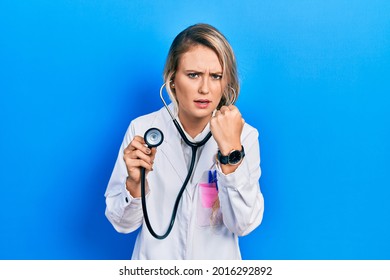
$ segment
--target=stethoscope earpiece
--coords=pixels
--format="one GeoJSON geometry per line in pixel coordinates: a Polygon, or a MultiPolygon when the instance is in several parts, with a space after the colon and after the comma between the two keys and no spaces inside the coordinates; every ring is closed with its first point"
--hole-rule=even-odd
{"type": "Polygon", "coordinates": [[[163,142],[164,138],[162,131],[156,128],[151,128],[147,130],[144,135],[144,139],[149,148],[151,148],[159,146],[163,142]]]}

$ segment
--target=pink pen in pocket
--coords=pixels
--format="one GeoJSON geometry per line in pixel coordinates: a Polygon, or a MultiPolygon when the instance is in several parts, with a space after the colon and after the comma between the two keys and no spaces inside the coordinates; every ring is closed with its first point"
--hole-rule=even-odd
{"type": "Polygon", "coordinates": [[[208,183],[199,183],[201,198],[202,206],[205,208],[212,208],[214,203],[217,199],[218,197],[218,193],[217,178],[216,169],[214,172],[210,170],[208,174],[208,183]]]}

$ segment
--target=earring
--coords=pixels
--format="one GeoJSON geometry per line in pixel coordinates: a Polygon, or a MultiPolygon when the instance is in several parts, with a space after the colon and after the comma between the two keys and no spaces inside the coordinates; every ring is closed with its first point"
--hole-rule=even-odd
{"type": "Polygon", "coordinates": [[[175,84],[173,83],[171,83],[171,88],[174,88],[175,86],[175,84]]]}

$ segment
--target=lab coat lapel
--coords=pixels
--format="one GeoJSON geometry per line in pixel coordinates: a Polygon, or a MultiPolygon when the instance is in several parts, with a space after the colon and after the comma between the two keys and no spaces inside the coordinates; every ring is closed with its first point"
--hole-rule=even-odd
{"type": "Polygon", "coordinates": [[[179,134],[174,126],[173,122],[168,122],[166,126],[167,132],[163,132],[166,136],[164,140],[164,144],[157,148],[164,154],[167,164],[169,163],[175,171],[178,176],[183,183],[188,172],[187,171],[186,163],[185,161],[181,146],[181,138],[179,134]]]}

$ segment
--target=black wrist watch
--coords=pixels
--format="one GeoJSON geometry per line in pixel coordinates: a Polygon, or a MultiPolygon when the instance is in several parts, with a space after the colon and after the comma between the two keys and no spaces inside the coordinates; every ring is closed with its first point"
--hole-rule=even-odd
{"type": "Polygon", "coordinates": [[[222,155],[222,153],[218,150],[217,156],[217,160],[222,164],[227,165],[235,165],[239,164],[244,157],[245,155],[244,147],[242,145],[241,151],[237,150],[233,150],[226,156],[222,155]]]}

